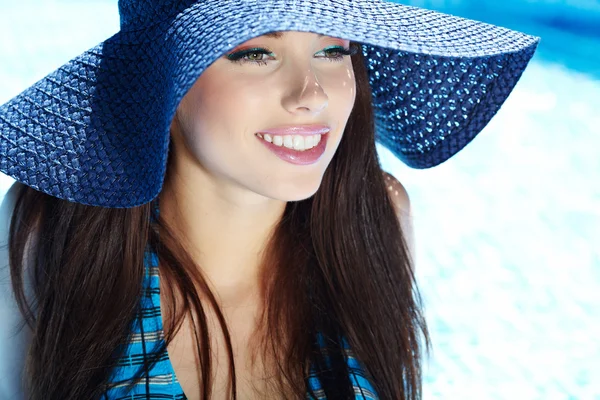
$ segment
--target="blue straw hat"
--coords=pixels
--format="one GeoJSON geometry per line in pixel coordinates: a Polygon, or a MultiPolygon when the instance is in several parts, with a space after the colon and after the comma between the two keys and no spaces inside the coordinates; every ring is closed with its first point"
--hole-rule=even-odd
{"type": "Polygon", "coordinates": [[[372,91],[377,140],[408,166],[415,168],[430,168],[447,160],[469,143],[486,125],[502,105],[523,73],[537,46],[539,38],[508,29],[432,11],[379,0],[119,0],[120,30],[116,34],[68,62],[0,107],[0,171],[33,188],[59,198],[88,205],[121,208],[138,206],[153,200],[161,190],[165,174],[171,122],[180,101],[205,69],[214,61],[243,42],[272,31],[308,31],[358,42],[365,57],[372,91]]]}

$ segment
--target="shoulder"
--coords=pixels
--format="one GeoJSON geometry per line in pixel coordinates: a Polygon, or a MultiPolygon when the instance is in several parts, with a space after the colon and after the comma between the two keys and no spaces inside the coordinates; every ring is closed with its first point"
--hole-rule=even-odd
{"type": "Polygon", "coordinates": [[[16,203],[16,201],[20,191],[25,185],[17,181],[15,181],[7,190],[4,186],[0,192],[0,244],[5,247],[8,243],[8,235],[12,216],[16,203]]]}
{"type": "Polygon", "coordinates": [[[4,246],[8,241],[8,234],[10,226],[10,222],[15,205],[17,196],[20,188],[24,185],[19,182],[14,182],[11,187],[7,190],[3,190],[0,196],[0,240],[4,246]]]}
{"type": "MultiPolygon", "coordinates": [[[[0,198],[0,318],[1,322],[0,328],[0,373],[2,384],[0,384],[0,399],[26,399],[26,392],[21,385],[21,375],[24,370],[26,355],[31,342],[32,333],[29,327],[25,322],[16,302],[12,288],[9,264],[8,243],[8,238],[11,219],[19,189],[25,185],[16,181],[8,190],[1,193],[0,198]]],[[[25,282],[30,285],[29,281],[25,282]]]]}
{"type": "Polygon", "coordinates": [[[387,172],[383,171],[384,179],[390,198],[396,209],[397,214],[402,215],[410,215],[410,201],[409,196],[404,186],[393,176],[387,172]]]}
{"type": "Polygon", "coordinates": [[[410,257],[414,260],[415,258],[415,242],[413,224],[413,216],[411,210],[411,206],[408,194],[404,186],[395,178],[386,172],[384,172],[384,179],[388,193],[393,204],[399,221],[403,236],[407,245],[407,249],[410,257]]]}

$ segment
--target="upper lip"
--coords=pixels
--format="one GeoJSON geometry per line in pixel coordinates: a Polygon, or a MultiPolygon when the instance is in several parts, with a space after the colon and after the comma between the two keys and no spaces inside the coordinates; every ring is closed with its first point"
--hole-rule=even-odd
{"type": "Polygon", "coordinates": [[[258,133],[266,133],[276,135],[308,135],[325,134],[330,130],[330,126],[319,124],[313,124],[309,125],[291,125],[268,129],[262,130],[258,133]]]}

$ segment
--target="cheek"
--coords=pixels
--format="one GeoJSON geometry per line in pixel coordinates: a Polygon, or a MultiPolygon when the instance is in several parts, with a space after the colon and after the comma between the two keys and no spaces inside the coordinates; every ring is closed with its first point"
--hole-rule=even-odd
{"type": "Polygon", "coordinates": [[[346,119],[349,115],[354,105],[356,94],[356,85],[354,73],[351,64],[342,72],[338,71],[335,76],[328,78],[329,83],[326,92],[330,99],[330,104],[335,104],[335,110],[331,110],[336,113],[338,118],[342,119],[346,119]]]}
{"type": "Polygon", "coordinates": [[[231,74],[224,73],[208,75],[199,88],[200,90],[195,102],[198,106],[198,115],[211,126],[234,126],[250,121],[253,115],[260,115],[256,112],[264,108],[264,89],[257,80],[242,76],[238,76],[233,79],[231,74]]]}
{"type": "Polygon", "coordinates": [[[352,68],[350,68],[350,75],[344,84],[344,88],[346,91],[347,99],[348,115],[353,108],[355,103],[356,95],[356,83],[354,74],[352,68]]]}
{"type": "Polygon", "coordinates": [[[246,147],[255,140],[254,135],[248,133],[253,125],[252,121],[265,112],[265,90],[255,77],[251,79],[247,76],[233,74],[225,68],[216,69],[207,70],[194,85],[186,97],[185,102],[186,139],[194,154],[205,166],[218,169],[223,165],[235,165],[246,147]]]}

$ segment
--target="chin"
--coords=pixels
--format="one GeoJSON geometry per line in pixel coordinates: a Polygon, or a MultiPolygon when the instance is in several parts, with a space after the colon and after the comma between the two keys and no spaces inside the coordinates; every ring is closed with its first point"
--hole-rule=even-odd
{"type": "Polygon", "coordinates": [[[304,188],[294,187],[290,187],[284,188],[276,194],[274,192],[272,196],[268,196],[277,199],[287,202],[292,202],[301,201],[309,198],[313,196],[318,190],[320,186],[320,179],[318,185],[313,185],[309,188],[305,187],[304,188]]]}

